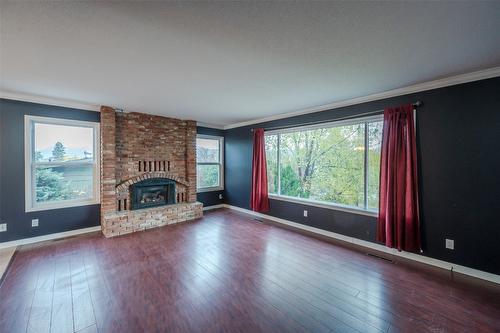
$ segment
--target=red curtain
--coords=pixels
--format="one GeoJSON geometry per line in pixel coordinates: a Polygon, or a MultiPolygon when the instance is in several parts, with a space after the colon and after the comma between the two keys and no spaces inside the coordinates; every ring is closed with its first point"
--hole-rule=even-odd
{"type": "Polygon", "coordinates": [[[253,149],[252,172],[251,206],[251,209],[258,212],[268,212],[269,208],[268,189],[266,160],[264,130],[262,129],[255,129],[253,135],[253,149]]]}
{"type": "Polygon", "coordinates": [[[412,104],[399,107],[384,109],[384,117],[380,177],[379,213],[377,227],[377,240],[389,247],[400,250],[416,252],[421,250],[418,193],[416,149],[416,140],[414,122],[414,113],[412,104]]]}

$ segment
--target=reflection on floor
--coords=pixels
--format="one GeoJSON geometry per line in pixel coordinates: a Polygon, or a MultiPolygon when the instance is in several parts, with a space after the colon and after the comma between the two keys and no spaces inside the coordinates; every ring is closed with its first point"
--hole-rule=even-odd
{"type": "Polygon", "coordinates": [[[19,247],[0,290],[0,332],[229,332],[495,332],[500,326],[500,286],[476,280],[452,278],[449,272],[434,269],[396,264],[291,231],[254,221],[252,216],[223,209],[206,213],[203,218],[192,222],[164,227],[108,239],[97,232],[72,238],[19,247]]]}
{"type": "Polygon", "coordinates": [[[4,248],[6,249],[0,249],[0,281],[2,277],[14,253],[16,249],[15,245],[14,247],[4,248]]]}

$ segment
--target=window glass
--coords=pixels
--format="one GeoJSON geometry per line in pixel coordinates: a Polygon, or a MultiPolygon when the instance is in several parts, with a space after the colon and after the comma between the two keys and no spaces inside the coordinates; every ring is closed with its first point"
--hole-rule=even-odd
{"type": "Polygon", "coordinates": [[[92,161],[94,157],[93,147],[94,142],[93,137],[94,137],[93,128],[87,127],[81,127],[40,123],[34,123],[34,144],[33,157],[36,162],[51,162],[92,161]]]}
{"type": "Polygon", "coordinates": [[[88,199],[92,198],[93,192],[93,165],[83,165],[81,166],[64,166],[45,168],[47,167],[37,167],[35,173],[36,195],[36,202],[51,202],[65,200],[69,200],[88,199]]]}
{"type": "Polygon", "coordinates": [[[327,201],[350,206],[362,207],[364,202],[363,191],[364,159],[364,127],[360,125],[354,125],[281,134],[281,194],[284,195],[322,201],[327,201]]]}
{"type": "Polygon", "coordinates": [[[214,187],[218,187],[220,183],[219,184],[220,165],[203,165],[198,164],[197,167],[197,187],[200,188],[214,187]]]}
{"type": "Polygon", "coordinates": [[[50,209],[99,203],[98,187],[99,181],[99,172],[97,144],[98,124],[71,120],[26,116],[26,137],[25,148],[28,153],[25,166],[26,176],[26,211],[50,209]]]}
{"type": "Polygon", "coordinates": [[[219,140],[213,139],[197,138],[197,163],[208,163],[212,162],[219,163],[219,140]]]}
{"type": "Polygon", "coordinates": [[[278,181],[278,171],[277,162],[278,162],[277,158],[278,148],[277,143],[278,135],[266,135],[265,138],[266,160],[267,165],[268,189],[269,193],[277,193],[278,181]]]}
{"type": "Polygon", "coordinates": [[[368,210],[378,210],[378,190],[382,121],[361,121],[351,122],[345,125],[329,124],[322,128],[314,127],[294,130],[289,129],[272,133],[266,135],[266,151],[269,189],[270,193],[280,196],[299,198],[368,210]],[[365,171],[365,158],[368,164],[365,171]],[[364,146],[368,141],[368,147],[364,146]]]}
{"type": "Polygon", "coordinates": [[[196,143],[197,163],[197,188],[202,191],[217,190],[223,189],[223,156],[222,152],[223,146],[223,137],[218,137],[204,136],[200,135],[197,139],[196,143]]]}
{"type": "Polygon", "coordinates": [[[380,167],[381,147],[383,123],[382,121],[368,123],[368,139],[369,143],[368,160],[368,186],[367,190],[368,202],[368,209],[374,210],[378,210],[379,200],[379,189],[380,167]]]}

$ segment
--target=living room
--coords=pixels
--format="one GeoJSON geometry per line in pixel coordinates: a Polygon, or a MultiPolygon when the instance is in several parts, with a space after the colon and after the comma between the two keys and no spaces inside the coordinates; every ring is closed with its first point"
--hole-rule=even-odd
{"type": "Polygon", "coordinates": [[[500,156],[497,148],[500,136],[500,52],[500,2],[214,2],[99,2],[3,1],[0,10],[0,332],[458,332],[496,332],[500,326],[500,223],[500,156]]]}

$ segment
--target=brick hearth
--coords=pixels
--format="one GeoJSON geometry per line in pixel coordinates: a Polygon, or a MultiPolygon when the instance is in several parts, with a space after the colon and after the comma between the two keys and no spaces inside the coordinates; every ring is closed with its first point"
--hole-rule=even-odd
{"type": "Polygon", "coordinates": [[[202,217],[202,204],[196,201],[196,122],[169,118],[138,113],[129,113],[117,112],[112,108],[104,106],[101,109],[101,226],[103,234],[108,237],[185,221],[202,217]],[[176,204],[138,210],[130,210],[130,197],[129,188],[132,184],[148,178],[167,178],[176,182],[176,204]]]}

